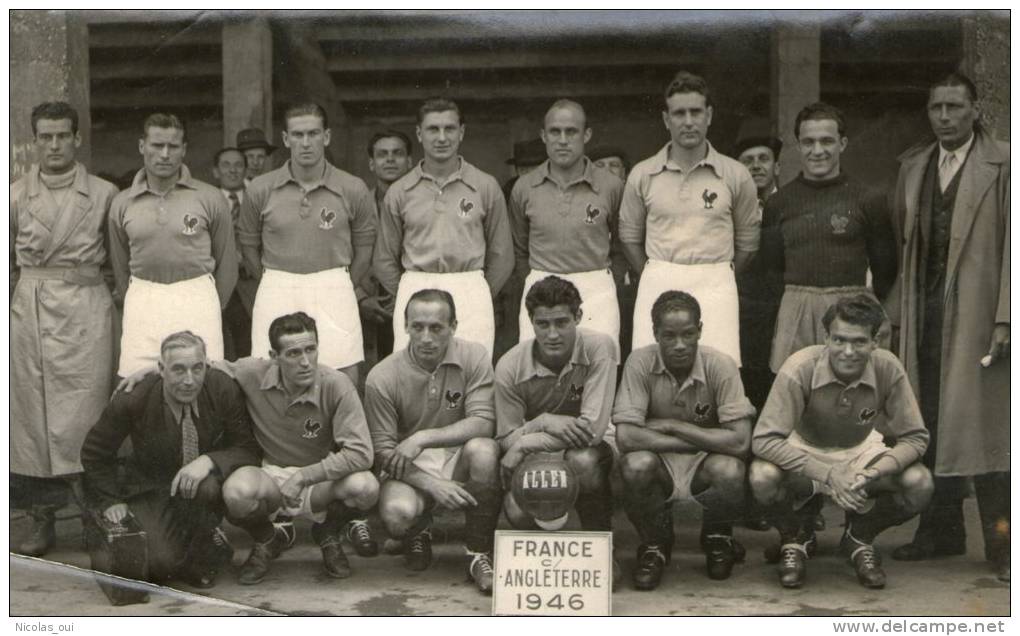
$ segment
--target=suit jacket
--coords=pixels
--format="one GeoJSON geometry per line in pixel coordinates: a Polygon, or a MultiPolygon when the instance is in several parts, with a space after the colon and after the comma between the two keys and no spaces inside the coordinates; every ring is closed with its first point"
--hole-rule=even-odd
{"type": "MultiPolygon", "coordinates": [[[[967,160],[963,165],[953,210],[946,274],[942,339],[941,384],[935,473],[942,476],[970,475],[1009,470],[1009,359],[1003,360],[988,368],[981,368],[980,361],[988,352],[995,323],[1010,323],[1009,290],[1010,238],[1010,146],[979,130],[967,160]]],[[[925,169],[938,144],[934,143],[912,148],[902,155],[894,203],[894,224],[900,239],[901,255],[900,275],[886,302],[892,324],[900,326],[900,355],[916,394],[920,394],[918,352],[923,326],[923,291],[920,287],[921,257],[930,229],[921,221],[920,198],[925,169]]]]}
{"type": "MultiPolygon", "coordinates": [[[[182,466],[180,426],[166,421],[162,377],[152,374],[139,383],[131,393],[116,393],[86,438],[81,452],[86,490],[92,503],[101,510],[139,494],[161,489],[168,490],[173,478],[182,466]],[[128,461],[126,483],[121,487],[118,483],[117,452],[128,436],[132,442],[133,452],[128,461]]],[[[225,479],[240,466],[257,464],[261,453],[252,431],[252,425],[241,390],[235,382],[223,372],[210,368],[206,374],[204,384],[197,399],[198,413],[195,423],[199,439],[199,453],[206,455],[212,460],[220,477],[225,479]]]]}

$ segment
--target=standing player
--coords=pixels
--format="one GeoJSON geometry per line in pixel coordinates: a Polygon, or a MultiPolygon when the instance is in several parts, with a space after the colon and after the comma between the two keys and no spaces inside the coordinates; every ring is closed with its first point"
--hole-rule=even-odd
{"type": "Polygon", "coordinates": [[[714,115],[708,84],[700,77],[681,70],[665,89],[665,108],[661,117],[672,139],[656,155],[637,164],[628,178],[620,211],[620,237],[631,268],[641,276],[634,312],[633,349],[654,342],[649,309],[662,292],[680,287],[699,299],[705,319],[704,342],[740,361],[738,301],[734,272],[740,274],[758,248],[759,230],[755,185],[744,165],[718,153],[705,137],[714,115]]]}
{"type": "MultiPolygon", "coordinates": [[[[605,333],[577,328],[582,319],[581,297],[574,285],[559,276],[549,276],[532,285],[524,301],[535,335],[512,348],[500,359],[496,369],[496,390],[497,438],[503,453],[501,464],[504,485],[508,485],[510,475],[526,456],[535,453],[560,453],[577,476],[580,488],[575,506],[584,530],[611,531],[612,503],[609,475],[613,459],[612,449],[604,439],[609,424],[618,362],[615,344],[605,333]]],[[[504,509],[511,524],[519,528],[535,528],[534,519],[523,510],[512,494],[505,496],[504,509]]]]}
{"type": "Polygon", "coordinates": [[[366,381],[365,406],[375,451],[375,465],[383,479],[379,500],[379,514],[391,536],[403,539],[406,566],[412,570],[427,570],[432,560],[431,533],[432,510],[436,506],[465,512],[465,546],[471,558],[467,571],[481,592],[492,592],[492,549],[500,508],[499,448],[494,439],[492,369],[488,352],[479,344],[454,338],[458,317],[451,293],[427,288],[413,293],[404,311],[410,344],[406,349],[396,351],[373,368],[366,381]]]}
{"type": "Polygon", "coordinates": [[[963,507],[967,476],[972,476],[982,524],[985,558],[992,562],[999,580],[1010,581],[1010,414],[1010,146],[981,127],[977,91],[971,79],[955,72],[929,87],[928,119],[938,141],[915,147],[903,155],[896,191],[895,216],[901,230],[903,248],[899,295],[890,295],[891,310],[900,329],[899,352],[921,403],[922,415],[933,438],[924,462],[936,474],[932,506],[922,514],[914,539],[894,552],[894,559],[915,560],[966,552],[963,507]]]}
{"type": "Polygon", "coordinates": [[[745,496],[745,463],[749,450],[753,408],[745,395],[738,370],[732,358],[711,347],[698,345],[702,331],[701,312],[698,301],[685,292],[669,291],[659,296],[651,310],[656,344],[634,350],[626,363],[613,414],[621,456],[625,508],[642,541],[632,579],[637,590],[650,590],[658,587],[665,566],[670,560],[674,540],[672,502],[693,499],[704,507],[701,539],[709,578],[728,579],[735,561],[743,558],[743,548],[733,539],[733,521],[740,518],[745,496]]]}
{"type": "Polygon", "coordinates": [[[324,153],[331,140],[326,112],[316,103],[294,105],[285,112],[283,142],[292,155],[282,167],[255,179],[249,187],[240,222],[240,238],[248,271],[262,272],[253,310],[252,352],[259,357],[269,350],[268,326],[277,316],[301,310],[315,319],[322,335],[321,363],[344,372],[357,383],[357,364],[364,358],[358,299],[370,295],[357,286],[369,272],[375,233],[375,214],[370,192],[362,180],[329,164],[324,153]]]}
{"type": "Polygon", "coordinates": [[[432,97],[419,108],[416,132],[425,156],[418,166],[391,186],[384,201],[374,262],[375,275],[386,290],[395,296],[394,327],[395,349],[403,348],[407,343],[403,312],[399,311],[417,289],[436,288],[449,291],[463,312],[459,332],[463,339],[482,344],[492,355],[494,340],[494,317],[492,301],[513,270],[512,246],[504,198],[495,179],[474,167],[457,153],[466,130],[459,108],[453,101],[432,97]]]}
{"type": "MultiPolygon", "coordinates": [[[[540,135],[546,145],[547,161],[517,181],[511,194],[509,208],[518,273],[523,278],[526,271],[522,303],[532,285],[553,274],[572,283],[579,291],[582,303],[584,327],[610,336],[618,350],[620,318],[614,278],[610,270],[610,250],[616,233],[618,209],[624,183],[596,166],[584,156],[584,149],[593,132],[587,126],[585,110],[572,100],[558,100],[547,111],[540,135]]],[[[519,318],[520,341],[529,340],[534,336],[531,312],[522,306],[519,318]]]]}
{"type": "Polygon", "coordinates": [[[765,226],[780,228],[763,244],[760,262],[766,268],[782,274],[785,287],[778,313],[770,361],[770,368],[776,372],[789,356],[802,348],[823,342],[826,332],[821,321],[829,306],[842,296],[872,292],[865,286],[869,269],[872,273],[874,293],[884,299],[896,275],[896,249],[889,211],[882,196],[870,191],[847,176],[841,167],[841,156],[848,144],[843,113],[838,109],[822,102],[804,107],[797,115],[794,129],[798,142],[802,165],[802,173],[769,199],[765,209],[765,226]]]}
{"type": "Polygon", "coordinates": [[[31,122],[38,163],[10,188],[11,321],[10,326],[10,491],[15,507],[27,509],[33,521],[32,533],[15,549],[18,553],[41,557],[55,544],[55,512],[67,502],[68,480],[83,471],[78,455],[89,425],[97,420],[109,397],[113,367],[112,298],[99,270],[106,260],[105,231],[108,210],[117,190],[113,185],[88,173],[74,158],[81,141],[76,110],[65,102],[45,102],[32,108],[31,122]]]}
{"type": "MultiPolygon", "coordinates": [[[[396,130],[388,129],[374,134],[368,145],[369,169],[375,177],[375,185],[371,188],[376,207],[376,219],[378,224],[378,215],[384,209],[383,204],[385,195],[392,183],[404,176],[411,168],[411,143],[406,134],[396,130]]],[[[371,282],[367,285],[373,293],[360,300],[359,307],[362,322],[366,359],[369,368],[393,351],[392,312],[384,308],[390,304],[383,294],[384,291],[372,275],[371,282]]]]}
{"type": "Polygon", "coordinates": [[[826,343],[801,349],[789,358],[780,369],[752,439],[753,460],[750,475],[752,489],[758,502],[767,508],[780,537],[781,556],[778,574],[783,587],[801,587],[806,575],[806,562],[816,544],[813,522],[825,494],[829,496],[846,512],[846,527],[839,547],[855,570],[860,584],[870,588],[884,588],[886,577],[873,542],[881,531],[908,521],[927,505],[933,489],[931,473],[919,462],[928,443],[928,434],[902,364],[889,351],[878,348],[877,335],[885,319],[884,311],[868,294],[840,298],[822,317],[827,332],[826,343]],[[883,436],[896,440],[894,447],[885,446],[883,436]]]}
{"type": "Polygon", "coordinates": [[[228,303],[238,276],[238,264],[229,209],[218,189],[192,178],[183,161],[187,148],[187,134],[183,122],[174,115],[156,113],[146,118],[138,147],[145,166],[138,171],[130,188],[120,193],[112,203],[109,218],[109,236],[111,257],[119,295],[124,304],[119,375],[125,377],[137,370],[152,364],[163,338],[176,331],[191,330],[204,339],[209,359],[223,359],[221,310],[228,303]]]}

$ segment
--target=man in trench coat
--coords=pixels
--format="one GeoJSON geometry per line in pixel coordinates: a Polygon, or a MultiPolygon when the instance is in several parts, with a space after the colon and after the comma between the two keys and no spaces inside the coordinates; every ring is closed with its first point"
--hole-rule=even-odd
{"type": "Polygon", "coordinates": [[[77,111],[64,102],[46,102],[33,108],[31,120],[38,161],[24,177],[11,186],[10,235],[11,277],[10,456],[11,497],[15,507],[27,509],[34,521],[31,534],[16,548],[19,553],[42,556],[54,544],[54,512],[67,501],[67,479],[82,472],[79,454],[85,435],[101,413],[110,394],[113,369],[112,299],[99,268],[108,257],[104,242],[108,208],[117,191],[114,185],[87,173],[85,167],[74,160],[80,142],[77,111]]]}
{"type": "Polygon", "coordinates": [[[901,237],[901,274],[888,302],[892,323],[899,328],[899,353],[918,398],[931,439],[925,461],[937,477],[931,507],[922,515],[914,541],[895,550],[895,559],[912,560],[966,553],[962,506],[966,476],[973,476],[982,524],[986,559],[992,562],[1000,579],[1009,581],[1010,456],[1009,451],[1009,361],[1010,165],[1009,144],[995,139],[980,126],[976,89],[967,77],[956,72],[931,86],[927,113],[938,142],[915,147],[903,154],[896,191],[894,221],[901,237]]]}

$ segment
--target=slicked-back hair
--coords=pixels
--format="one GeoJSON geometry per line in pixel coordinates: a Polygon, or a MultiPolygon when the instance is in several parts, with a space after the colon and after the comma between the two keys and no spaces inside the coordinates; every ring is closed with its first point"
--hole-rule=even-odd
{"type": "Polygon", "coordinates": [[[545,120],[554,110],[563,109],[571,109],[579,111],[582,117],[582,131],[587,128],[587,115],[585,110],[581,104],[573,100],[565,98],[560,98],[553,103],[546,112],[543,118],[543,129],[545,124],[545,120]]]}
{"type": "Polygon", "coordinates": [[[165,360],[168,352],[174,349],[181,349],[194,347],[196,346],[200,348],[204,358],[206,354],[206,348],[204,340],[196,334],[188,330],[184,330],[170,334],[162,341],[160,349],[160,356],[161,360],[165,360]]]}
{"type": "Polygon", "coordinates": [[[150,115],[146,118],[143,124],[143,139],[147,138],[148,129],[153,128],[176,129],[182,131],[182,141],[187,143],[187,129],[183,120],[176,115],[171,113],[166,113],[158,112],[150,115]]]}
{"type": "Polygon", "coordinates": [[[404,308],[405,323],[408,323],[409,309],[412,302],[437,302],[446,304],[449,311],[449,324],[452,325],[456,320],[456,308],[454,300],[451,294],[444,290],[430,288],[416,291],[412,294],[404,308]]]}
{"type": "Polygon", "coordinates": [[[283,121],[284,125],[284,130],[288,130],[288,123],[291,118],[303,116],[314,116],[321,119],[323,130],[329,129],[328,117],[324,108],[316,102],[304,102],[302,103],[296,103],[288,107],[284,113],[283,121]]]}
{"type": "Polygon", "coordinates": [[[216,152],[214,156],[213,163],[213,167],[218,167],[219,162],[221,158],[225,153],[230,152],[236,152],[240,154],[246,168],[248,163],[245,153],[239,149],[235,147],[225,147],[216,152]]]}
{"type": "Polygon", "coordinates": [[[55,120],[69,119],[71,122],[72,133],[77,134],[79,122],[79,117],[77,112],[69,103],[61,101],[55,101],[40,103],[33,108],[31,114],[31,126],[33,135],[37,135],[37,123],[40,119],[55,120]]]}
{"type": "Polygon", "coordinates": [[[832,323],[837,318],[849,324],[867,327],[873,339],[877,335],[886,318],[885,311],[879,303],[865,293],[840,298],[827,309],[822,319],[823,326],[828,334],[832,323]]]}
{"type": "Polygon", "coordinates": [[[695,323],[700,324],[701,320],[701,308],[697,300],[691,294],[678,290],[670,290],[661,294],[654,303],[651,310],[653,332],[658,331],[665,315],[675,311],[687,311],[695,323]]]}
{"type": "Polygon", "coordinates": [[[369,158],[373,158],[375,145],[381,140],[389,138],[397,138],[404,144],[405,150],[410,157],[412,150],[410,138],[403,132],[393,129],[388,129],[374,133],[367,146],[367,153],[369,158]]]}
{"type": "Polygon", "coordinates": [[[929,96],[934,89],[940,87],[953,87],[960,86],[964,87],[972,104],[978,102],[978,91],[976,86],[972,80],[964,74],[958,71],[954,71],[932,83],[929,89],[929,96]]]}
{"type": "Polygon", "coordinates": [[[672,95],[680,93],[698,93],[704,96],[706,107],[712,106],[713,102],[710,90],[707,83],[702,77],[687,71],[679,71],[673,77],[666,87],[664,93],[664,100],[668,100],[672,95]]]}
{"type": "Polygon", "coordinates": [[[558,306],[567,306],[573,316],[577,316],[582,303],[582,299],[578,290],[571,282],[557,276],[550,275],[535,283],[529,290],[525,298],[525,305],[529,318],[533,317],[538,307],[552,308],[558,306]]]}
{"type": "Polygon", "coordinates": [[[316,342],[318,338],[317,327],[314,319],[303,312],[298,312],[278,317],[273,320],[269,328],[269,340],[272,350],[281,354],[280,346],[280,338],[287,335],[301,334],[307,332],[315,334],[316,342]]]}
{"type": "Polygon", "coordinates": [[[795,119],[795,124],[794,128],[795,138],[799,139],[801,122],[812,120],[832,120],[836,122],[838,133],[841,138],[846,136],[846,123],[844,115],[840,109],[832,105],[822,102],[816,102],[806,106],[799,111],[795,119]]]}
{"type": "Polygon", "coordinates": [[[426,115],[433,112],[440,112],[453,111],[457,113],[458,121],[461,126],[465,123],[463,115],[459,107],[454,101],[444,97],[432,97],[425,100],[418,110],[417,119],[418,125],[421,125],[426,115]]]}

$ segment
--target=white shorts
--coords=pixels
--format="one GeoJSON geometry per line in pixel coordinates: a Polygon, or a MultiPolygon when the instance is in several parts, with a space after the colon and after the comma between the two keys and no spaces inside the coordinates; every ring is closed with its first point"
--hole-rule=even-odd
{"type": "Polygon", "coordinates": [[[456,447],[434,448],[424,449],[412,463],[418,468],[434,477],[452,480],[456,466],[461,456],[463,446],[456,447]]]}
{"type": "Polygon", "coordinates": [[[731,356],[739,367],[741,363],[739,337],[739,304],[734,272],[730,263],[682,265],[649,259],[642,273],[635,302],[632,350],[654,343],[651,314],[652,305],[662,293],[671,290],[686,291],[697,300],[701,309],[703,328],[700,343],[713,347],[731,356]]]}
{"type": "Polygon", "coordinates": [[[170,334],[188,329],[204,340],[208,360],[223,360],[223,346],[220,302],[213,277],[207,273],[198,277],[169,284],[157,283],[131,276],[124,301],[123,320],[118,376],[126,377],[143,368],[153,366],[159,358],[161,341],[170,334]]]}
{"type": "Polygon", "coordinates": [[[699,452],[683,453],[671,452],[658,454],[672,479],[673,489],[667,501],[674,502],[697,502],[691,491],[691,486],[697,471],[708,455],[708,451],[697,451],[699,452]]]}
{"type": "Polygon", "coordinates": [[[394,352],[408,347],[409,339],[405,329],[405,308],[408,301],[415,292],[425,289],[439,289],[449,292],[454,300],[458,324],[455,335],[461,339],[485,345],[491,359],[493,351],[495,327],[491,291],[481,270],[467,272],[438,274],[434,273],[406,271],[401,277],[395,301],[393,316],[394,340],[394,352]]]}
{"type": "Polygon", "coordinates": [[[268,269],[263,274],[254,303],[252,321],[252,356],[268,358],[270,347],[268,331],[272,321],[281,316],[301,311],[315,319],[318,336],[318,363],[339,370],[364,360],[362,332],[357,299],[347,268],[336,268],[308,274],[300,274],[268,269]]]}
{"type": "MultiPolygon", "coordinates": [[[[864,469],[874,460],[885,453],[889,448],[883,443],[883,437],[877,430],[873,430],[858,446],[847,448],[823,448],[810,445],[794,430],[786,440],[790,445],[808,453],[811,457],[828,465],[834,465],[849,462],[852,468],[859,471],[864,469]]],[[[814,480],[815,491],[828,495],[831,494],[827,485],[814,480]]]]}
{"type": "MultiPolygon", "coordinates": [[[[285,514],[295,518],[303,518],[311,520],[316,523],[321,523],[325,520],[327,511],[313,512],[311,503],[312,485],[302,489],[300,493],[300,504],[296,507],[289,507],[284,504],[270,516],[274,519],[278,514],[285,514]]],[[[282,467],[263,462],[261,469],[280,488],[291,476],[300,471],[301,467],[282,467]]]]}
{"type": "Polygon", "coordinates": [[[611,272],[607,269],[565,274],[559,274],[535,270],[531,270],[525,281],[519,317],[520,342],[534,337],[534,333],[525,303],[525,299],[529,290],[536,282],[552,275],[560,277],[573,283],[580,293],[583,313],[580,326],[609,335],[615,343],[619,357],[620,312],[615,283],[611,272]]]}

